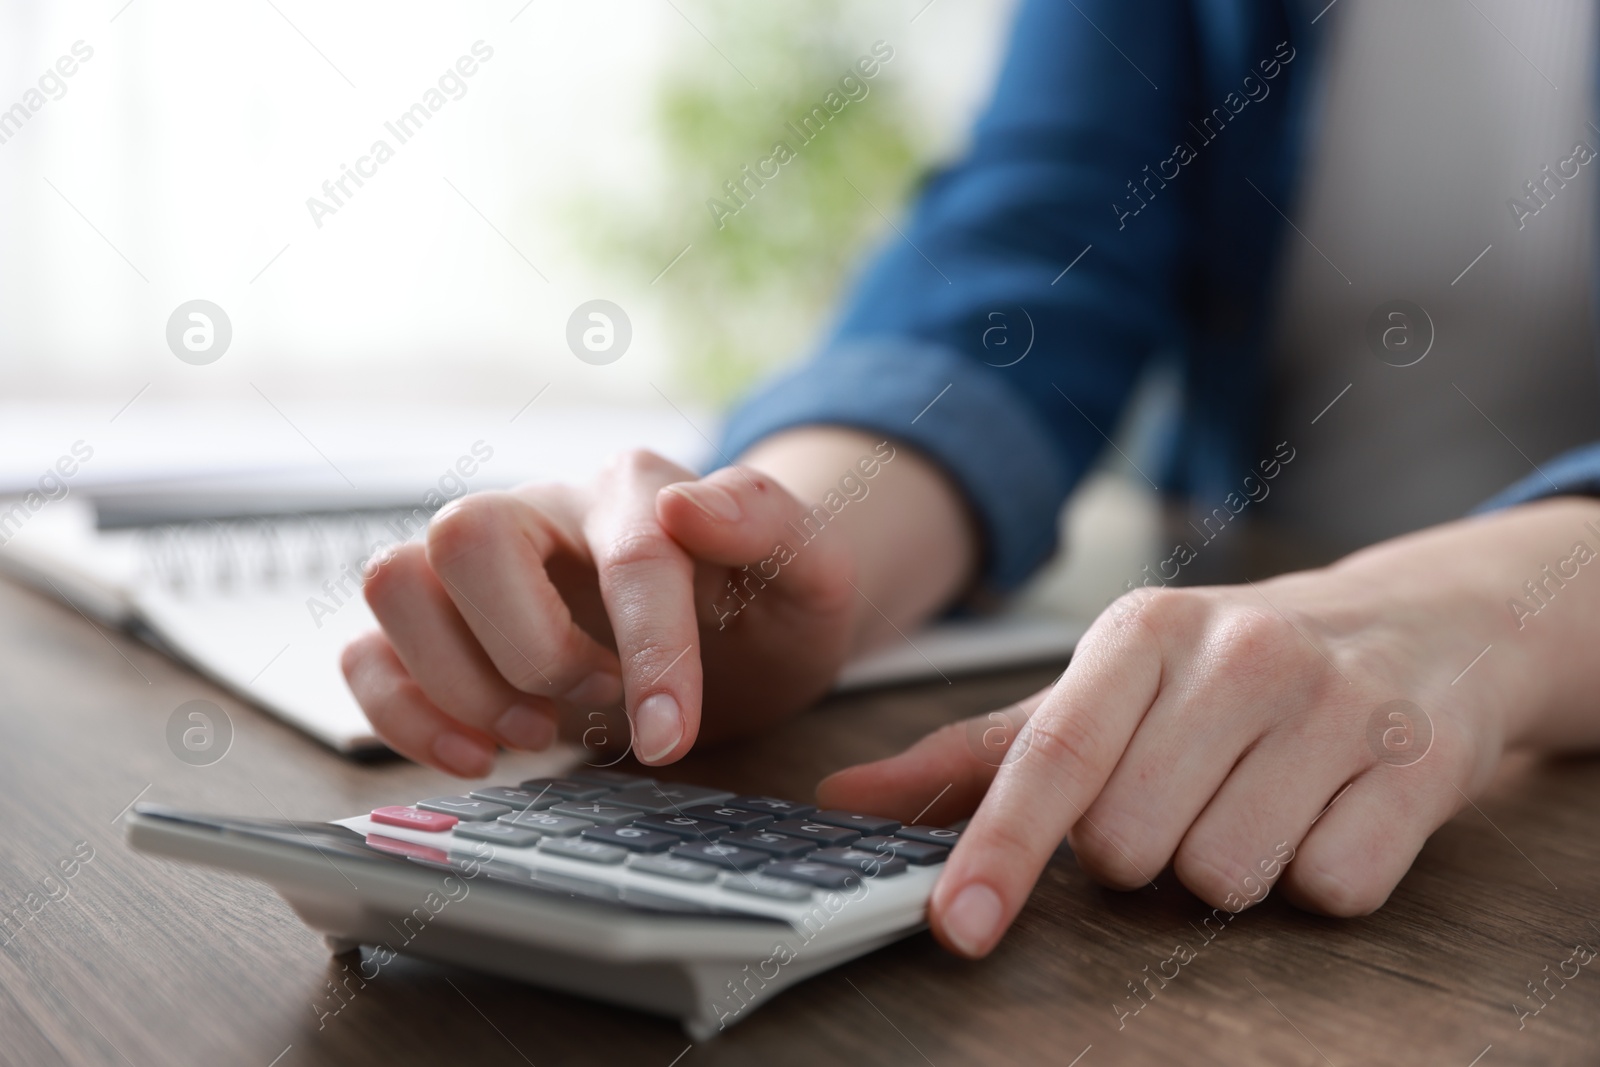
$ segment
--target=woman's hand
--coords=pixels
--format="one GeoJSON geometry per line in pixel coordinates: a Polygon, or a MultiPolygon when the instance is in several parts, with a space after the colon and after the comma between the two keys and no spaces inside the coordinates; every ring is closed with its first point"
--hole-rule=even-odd
{"type": "Polygon", "coordinates": [[[1369,548],[1331,567],[1238,587],[1139,590],[1119,600],[1094,623],[1059,682],[1012,709],[945,727],[896,757],[839,772],[818,787],[823,805],[909,818],[949,786],[927,821],[944,822],[978,809],[948,862],[929,904],[932,927],[944,945],[965,956],[983,956],[995,946],[1064,836],[1089,874],[1113,888],[1141,887],[1172,862],[1178,879],[1209,904],[1235,911],[1259,900],[1278,877],[1294,903],[1340,917],[1364,914],[1382,905],[1430,835],[1487,781],[1508,744],[1568,746],[1600,744],[1600,655],[1600,502],[1568,497],[1442,527],[1369,548]],[[1539,607],[1525,581],[1545,589],[1538,615],[1511,606],[1539,607]]]}
{"type": "Polygon", "coordinates": [[[383,629],[350,643],[341,662],[350,687],[381,738],[409,758],[467,778],[488,774],[496,745],[538,750],[554,742],[559,724],[626,703],[635,755],[646,764],[669,763],[686,753],[698,737],[748,730],[804,707],[824,692],[849,654],[869,644],[888,618],[907,627],[949,597],[965,573],[970,547],[960,504],[930,464],[886,442],[842,429],[814,428],[770,438],[743,460],[703,478],[647,451],[624,454],[589,486],[536,485],[464,496],[434,515],[425,544],[410,543],[393,552],[366,581],[365,595],[383,629]]]}

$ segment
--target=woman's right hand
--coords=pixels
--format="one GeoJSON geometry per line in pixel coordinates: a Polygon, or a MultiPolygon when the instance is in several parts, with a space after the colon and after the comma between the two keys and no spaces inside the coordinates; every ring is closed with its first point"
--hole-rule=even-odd
{"type": "MultiPolygon", "coordinates": [[[[468,778],[489,773],[496,745],[539,751],[555,741],[560,722],[625,703],[635,756],[648,765],[676,761],[701,737],[736,734],[796,711],[822,695],[865,631],[861,613],[873,611],[857,588],[857,537],[871,515],[821,523],[771,474],[755,466],[728,466],[703,477],[647,451],[624,453],[589,486],[533,485],[460,497],[434,516],[424,543],[408,543],[388,556],[366,582],[366,597],[383,629],[352,641],[341,659],[346,678],[380,738],[411,759],[468,778]]],[[[822,486],[838,481],[837,455],[850,455],[847,471],[865,483],[856,457],[873,458],[872,440],[845,430],[805,430],[829,436],[822,486]]]]}

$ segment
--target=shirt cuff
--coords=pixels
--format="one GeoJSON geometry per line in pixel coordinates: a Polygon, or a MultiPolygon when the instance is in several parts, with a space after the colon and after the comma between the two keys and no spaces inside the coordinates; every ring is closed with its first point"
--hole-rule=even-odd
{"type": "Polygon", "coordinates": [[[1472,513],[1479,514],[1558,495],[1600,495],[1600,441],[1565,453],[1478,506],[1472,513]]]}
{"type": "Polygon", "coordinates": [[[1058,514],[1077,474],[1059,455],[1046,427],[1020,394],[993,369],[945,347],[900,340],[850,342],[833,348],[764,386],[734,411],[724,428],[723,454],[735,457],[761,439],[786,429],[821,423],[875,432],[920,451],[941,467],[959,489],[978,522],[982,545],[981,580],[985,591],[1004,592],[1019,585],[1056,550],[1058,514]]]}

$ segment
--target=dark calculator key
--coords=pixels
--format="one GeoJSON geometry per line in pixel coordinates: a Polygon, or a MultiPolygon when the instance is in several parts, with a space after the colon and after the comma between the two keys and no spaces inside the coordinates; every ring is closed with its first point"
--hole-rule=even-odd
{"type": "Polygon", "coordinates": [[[736,807],[703,804],[685,808],[683,814],[690,817],[704,819],[724,824],[739,830],[751,829],[764,826],[774,821],[772,815],[766,813],[741,809],[736,807]]]}
{"type": "Polygon", "coordinates": [[[719,803],[730,798],[729,792],[677,783],[657,783],[652,785],[635,786],[607,796],[606,800],[611,803],[626,805],[655,814],[667,813],[680,814],[684,808],[703,803],[719,803]]]}
{"type": "Polygon", "coordinates": [[[795,881],[829,890],[851,890],[860,885],[861,875],[845,868],[828,864],[805,861],[778,861],[770,864],[761,871],[763,875],[795,881]]]}
{"type": "Polygon", "coordinates": [[[752,869],[766,863],[770,858],[765,852],[714,842],[681,843],[671,850],[671,854],[680,858],[711,864],[722,868],[742,871],[752,869]]]}
{"type": "Polygon", "coordinates": [[[549,811],[554,814],[565,815],[604,825],[616,825],[630,822],[639,816],[637,809],[611,803],[608,796],[604,801],[567,801],[553,806],[549,811]]]}
{"type": "Polygon", "coordinates": [[[779,798],[753,795],[736,797],[726,802],[727,806],[770,813],[779,819],[789,819],[804,818],[817,810],[816,806],[779,798]]]}
{"type": "Polygon", "coordinates": [[[852,847],[859,850],[878,852],[893,855],[906,860],[910,865],[921,866],[943,862],[949,854],[948,848],[905,839],[885,836],[875,836],[860,839],[852,847]]]}
{"type": "Polygon", "coordinates": [[[609,865],[622,863],[628,855],[626,850],[599,842],[576,838],[549,837],[542,840],[539,846],[540,851],[574,859],[609,865]]]}
{"type": "Polygon", "coordinates": [[[823,823],[817,823],[802,819],[781,821],[765,828],[773,832],[784,834],[812,841],[822,846],[845,846],[853,843],[862,836],[859,832],[852,830],[823,823]]]}
{"type": "Polygon", "coordinates": [[[865,835],[884,835],[891,834],[903,825],[898,821],[876,816],[836,810],[826,810],[813,813],[807,816],[807,820],[856,830],[865,835]]]}
{"type": "Polygon", "coordinates": [[[568,779],[552,778],[533,778],[520,783],[521,789],[561,800],[588,800],[603,796],[610,791],[610,787],[568,779]]]}
{"type": "Polygon", "coordinates": [[[791,880],[767,877],[763,874],[730,873],[723,876],[720,884],[728,890],[788,901],[805,901],[811,898],[811,890],[806,885],[791,880]]]}
{"type": "Polygon", "coordinates": [[[818,846],[815,842],[772,832],[767,830],[758,829],[733,832],[721,839],[725,843],[767,852],[775,858],[788,859],[797,858],[814,850],[818,846]]]}
{"type": "Polygon", "coordinates": [[[504,786],[492,786],[472,790],[469,795],[473,798],[499,804],[515,810],[542,810],[560,802],[563,798],[547,792],[541,796],[539,792],[504,786]]]}
{"type": "Polygon", "coordinates": [[[416,806],[420,809],[454,816],[461,821],[492,821],[503,815],[510,813],[512,809],[508,806],[466,796],[453,795],[433,798],[419,801],[416,806]]]}
{"type": "Polygon", "coordinates": [[[499,822],[520,828],[530,830],[543,836],[571,836],[596,824],[588,820],[546,811],[520,811],[500,817],[499,822]]]}
{"type": "Polygon", "coordinates": [[[674,834],[687,841],[715,839],[727,833],[730,828],[725,824],[712,822],[708,820],[676,815],[640,815],[631,825],[674,834]]]}
{"type": "Polygon", "coordinates": [[[952,847],[960,837],[960,831],[939,827],[918,825],[902,828],[894,832],[894,836],[914,841],[946,847],[952,847]]]}
{"type": "Polygon", "coordinates": [[[565,776],[568,780],[592,784],[614,790],[619,790],[637,786],[654,784],[655,780],[648,777],[599,768],[581,766],[568,772],[565,776]]]}
{"type": "Polygon", "coordinates": [[[619,826],[599,826],[582,831],[580,836],[586,839],[623,847],[635,852],[660,852],[681,842],[676,835],[629,825],[619,826]]]}
{"type": "Polygon", "coordinates": [[[670,856],[661,855],[639,854],[631,857],[628,862],[629,868],[664,877],[699,883],[714,881],[717,876],[718,870],[705,864],[670,856]]]}
{"type": "Polygon", "coordinates": [[[486,823],[458,823],[454,830],[454,836],[476,840],[488,841],[504,847],[519,848],[535,845],[542,835],[534,831],[498,821],[486,823]]]}
{"type": "Polygon", "coordinates": [[[886,877],[903,873],[908,865],[904,859],[857,848],[829,848],[815,850],[807,859],[813,862],[825,863],[853,870],[871,877],[886,877]]]}

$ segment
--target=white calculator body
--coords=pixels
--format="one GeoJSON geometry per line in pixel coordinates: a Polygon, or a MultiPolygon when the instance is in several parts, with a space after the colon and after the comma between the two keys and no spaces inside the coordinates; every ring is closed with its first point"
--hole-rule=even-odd
{"type": "Polygon", "coordinates": [[[925,927],[925,905],[958,830],[901,824],[864,813],[826,811],[782,798],[750,796],[585,768],[560,778],[489,787],[325,823],[296,823],[196,814],[140,803],[128,819],[128,840],[137,849],[245,874],[271,884],[337,954],[362,949],[378,966],[399,953],[447,962],[680,1019],[690,1036],[701,1041],[746,1018],[753,1008],[789,985],[925,927]]]}

